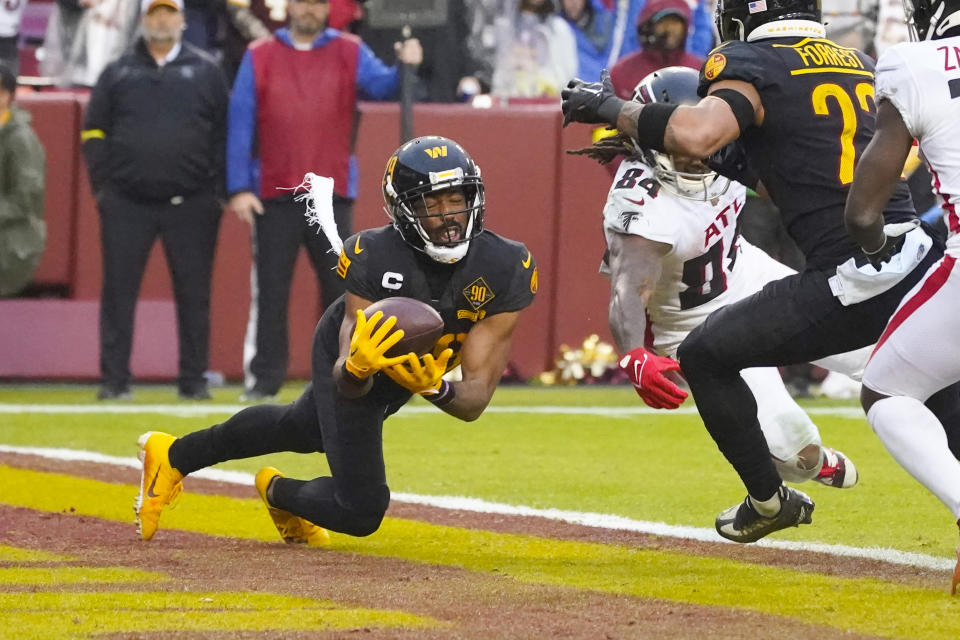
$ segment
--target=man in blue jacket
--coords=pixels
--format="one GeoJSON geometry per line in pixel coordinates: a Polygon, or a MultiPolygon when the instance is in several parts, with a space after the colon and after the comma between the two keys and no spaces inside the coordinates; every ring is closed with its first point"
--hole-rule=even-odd
{"type": "MultiPolygon", "coordinates": [[[[227,186],[230,207],[240,219],[252,225],[254,272],[251,282],[251,312],[244,348],[245,400],[264,400],[276,395],[284,380],[288,361],[287,313],[292,275],[300,244],[305,244],[321,286],[321,298],[324,310],[344,291],[335,274],[336,258],[327,240],[306,224],[303,205],[294,202],[294,190],[308,170],[334,179],[334,214],[342,236],[352,234],[351,213],[356,191],[356,170],[352,157],[358,98],[384,99],[394,95],[398,84],[397,68],[384,65],[357,37],[326,27],[329,11],[329,0],[292,0],[287,6],[291,26],[250,45],[239,68],[229,106],[227,150],[227,186]]],[[[418,66],[423,56],[419,41],[410,39],[397,47],[398,61],[418,66]]]]}

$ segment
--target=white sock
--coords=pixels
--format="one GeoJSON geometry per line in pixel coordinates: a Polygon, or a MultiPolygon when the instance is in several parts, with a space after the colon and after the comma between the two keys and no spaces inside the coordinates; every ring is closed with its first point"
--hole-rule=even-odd
{"type": "Polygon", "coordinates": [[[776,492],[770,499],[762,501],[750,496],[748,497],[755,510],[761,515],[767,517],[772,517],[779,513],[781,506],[779,492],[776,492]]]}
{"type": "Polygon", "coordinates": [[[917,480],[929,490],[949,508],[956,518],[960,518],[960,465],[949,450],[944,428],[932,412],[918,400],[908,397],[899,396],[882,399],[874,403],[867,415],[868,421],[894,459],[917,480]]]}

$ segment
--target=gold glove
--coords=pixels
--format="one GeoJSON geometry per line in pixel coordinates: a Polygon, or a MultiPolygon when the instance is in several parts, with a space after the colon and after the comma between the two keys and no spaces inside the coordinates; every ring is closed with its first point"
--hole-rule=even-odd
{"type": "Polygon", "coordinates": [[[420,358],[411,353],[406,357],[404,362],[392,365],[383,370],[394,382],[412,392],[428,396],[438,393],[443,382],[442,377],[446,371],[447,365],[453,354],[452,349],[446,348],[435,360],[432,354],[427,354],[420,358]]]}
{"type": "Polygon", "coordinates": [[[364,379],[379,371],[407,360],[409,354],[388,358],[383,355],[404,337],[404,331],[400,329],[390,332],[398,319],[394,316],[389,316],[378,328],[377,325],[383,316],[383,311],[377,311],[368,320],[362,310],[358,309],[356,324],[351,338],[350,353],[344,364],[348,372],[360,379],[364,379]]]}

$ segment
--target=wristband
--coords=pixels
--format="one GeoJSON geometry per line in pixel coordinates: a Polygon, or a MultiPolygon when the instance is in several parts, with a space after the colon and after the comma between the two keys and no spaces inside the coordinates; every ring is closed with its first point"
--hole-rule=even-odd
{"type": "Polygon", "coordinates": [[[721,88],[708,95],[721,99],[729,105],[737,121],[741,134],[755,123],[756,113],[753,105],[748,98],[738,91],[727,88],[721,88]]]}
{"type": "Polygon", "coordinates": [[[638,116],[637,125],[637,142],[641,148],[658,151],[665,152],[664,141],[665,131],[670,117],[679,105],[675,104],[651,103],[643,106],[638,116]]]}
{"type": "Polygon", "coordinates": [[[353,373],[347,365],[347,361],[344,361],[344,364],[342,366],[342,378],[351,383],[358,385],[360,385],[366,382],[366,378],[363,378],[353,373]]]}
{"type": "Polygon", "coordinates": [[[602,103],[597,110],[598,117],[612,126],[616,127],[619,114],[626,101],[616,96],[611,96],[602,103]]]}
{"type": "Polygon", "coordinates": [[[437,407],[442,407],[453,401],[455,397],[455,388],[450,382],[443,380],[440,387],[436,393],[422,396],[437,407]]]}

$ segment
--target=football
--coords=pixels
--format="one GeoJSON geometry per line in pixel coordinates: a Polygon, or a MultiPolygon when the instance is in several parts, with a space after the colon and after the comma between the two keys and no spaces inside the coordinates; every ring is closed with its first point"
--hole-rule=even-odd
{"type": "Polygon", "coordinates": [[[439,313],[427,304],[415,299],[404,297],[389,297],[376,302],[367,307],[364,312],[368,319],[378,311],[382,311],[385,319],[392,315],[398,319],[394,329],[403,329],[404,337],[386,352],[385,356],[394,357],[411,352],[421,355],[431,352],[436,342],[443,333],[444,323],[439,313]]]}

